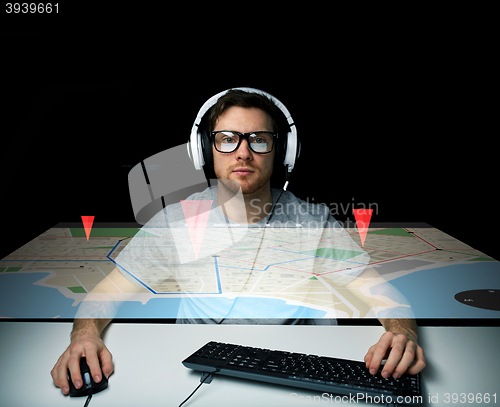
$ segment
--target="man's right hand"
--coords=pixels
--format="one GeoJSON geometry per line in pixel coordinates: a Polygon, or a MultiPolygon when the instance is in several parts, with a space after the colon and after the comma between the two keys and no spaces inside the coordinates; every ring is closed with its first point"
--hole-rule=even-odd
{"type": "Polygon", "coordinates": [[[72,335],[71,343],[64,353],[60,356],[57,362],[51,371],[51,374],[55,385],[60,388],[63,394],[67,395],[69,393],[68,372],[68,368],[76,389],[80,389],[83,383],[80,371],[80,358],[85,357],[95,382],[98,383],[102,380],[102,374],[109,378],[113,371],[112,356],[102,340],[98,335],[91,333],[83,333],[81,334],[72,335]],[[102,372],[99,364],[99,360],[101,362],[102,372]]]}

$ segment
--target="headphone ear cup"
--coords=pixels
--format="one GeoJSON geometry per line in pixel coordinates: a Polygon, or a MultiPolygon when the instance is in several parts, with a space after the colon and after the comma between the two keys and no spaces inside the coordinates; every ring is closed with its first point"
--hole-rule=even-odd
{"type": "Polygon", "coordinates": [[[290,132],[287,135],[287,140],[285,153],[283,163],[284,165],[288,166],[290,171],[293,169],[300,154],[301,145],[296,132],[295,128],[292,128],[290,132]]]}
{"type": "Polygon", "coordinates": [[[276,148],[275,163],[281,167],[284,163],[287,147],[288,133],[284,136],[279,137],[276,141],[276,148]]]}
{"type": "Polygon", "coordinates": [[[201,140],[201,148],[205,165],[212,169],[214,168],[213,161],[213,155],[212,144],[208,135],[208,130],[205,126],[204,128],[199,128],[198,132],[198,136],[201,140]]]}
{"type": "Polygon", "coordinates": [[[201,141],[198,134],[196,126],[194,126],[191,132],[190,140],[188,144],[187,143],[188,154],[195,167],[196,170],[201,170],[204,165],[202,153],[201,148],[201,141]]]}

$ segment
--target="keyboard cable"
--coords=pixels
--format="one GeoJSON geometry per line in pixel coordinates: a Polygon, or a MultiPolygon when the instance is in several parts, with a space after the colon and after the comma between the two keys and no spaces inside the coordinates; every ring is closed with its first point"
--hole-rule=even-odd
{"type": "Polygon", "coordinates": [[[179,406],[180,407],[186,403],[191,397],[200,387],[206,380],[208,385],[209,384],[211,383],[213,374],[219,371],[221,369],[217,369],[216,371],[209,373],[206,372],[202,373],[202,375],[200,379],[200,383],[195,389],[179,406]]]}

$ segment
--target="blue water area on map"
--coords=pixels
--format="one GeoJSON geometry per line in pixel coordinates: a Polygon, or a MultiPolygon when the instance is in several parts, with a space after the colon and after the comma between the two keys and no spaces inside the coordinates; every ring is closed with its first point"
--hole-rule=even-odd
{"type": "Polygon", "coordinates": [[[4,272],[0,274],[0,317],[23,318],[53,318],[58,316],[61,318],[74,318],[77,307],[72,307],[73,300],[65,297],[55,288],[45,287],[34,285],[34,283],[49,275],[49,273],[21,273],[9,274],[4,272]]]}
{"type": "Polygon", "coordinates": [[[234,300],[225,298],[203,298],[202,303],[205,305],[200,307],[200,299],[195,298],[177,299],[155,298],[150,300],[144,305],[133,302],[128,302],[122,305],[117,314],[116,318],[185,318],[189,319],[208,318],[290,318],[298,317],[303,318],[321,318],[325,316],[326,312],[305,307],[299,307],[287,304],[284,300],[264,298],[240,297],[237,302],[237,306],[232,308],[234,300]],[[187,301],[181,308],[182,312],[178,313],[179,307],[182,301],[187,301]],[[194,300],[198,307],[185,306],[190,304],[194,300]],[[197,309],[211,310],[211,312],[206,312],[200,313],[197,309]],[[231,311],[229,315],[226,313],[231,311]]]}
{"type": "MultiPolygon", "coordinates": [[[[411,305],[415,318],[500,318],[500,311],[488,310],[465,305],[454,298],[457,293],[469,290],[484,289],[500,289],[500,262],[477,262],[469,264],[453,265],[414,272],[389,282],[403,294],[411,305]]],[[[386,282],[370,288],[373,294],[378,294],[387,289],[386,282]]],[[[398,308],[381,312],[378,316],[388,318],[397,313],[398,308]]]]}
{"type": "MultiPolygon", "coordinates": [[[[55,288],[34,285],[34,283],[46,277],[50,273],[16,273],[8,274],[4,272],[0,274],[0,317],[21,318],[74,318],[79,306],[73,306],[74,300],[64,296],[55,288]]],[[[237,318],[244,316],[248,318],[271,318],[298,315],[302,318],[322,318],[326,312],[303,307],[299,307],[287,304],[284,300],[246,297],[238,299],[238,306],[233,309],[230,317],[237,318]],[[243,314],[251,310],[251,315],[247,316],[243,314]]],[[[176,318],[181,299],[163,297],[150,299],[145,305],[138,301],[130,301],[123,304],[119,309],[116,318],[176,318]]],[[[231,309],[233,301],[226,298],[210,298],[210,304],[212,309],[227,310],[231,309]]],[[[188,311],[178,317],[185,318],[206,318],[208,315],[194,315],[194,311],[188,311]]],[[[209,318],[217,318],[222,316],[218,313],[209,318]]]]}
{"type": "MultiPolygon", "coordinates": [[[[500,318],[500,312],[472,307],[459,302],[454,297],[459,292],[478,289],[500,289],[500,262],[477,263],[454,265],[444,267],[418,271],[391,281],[392,285],[401,292],[412,306],[413,313],[418,318],[500,318]]],[[[61,294],[57,289],[33,284],[45,277],[50,273],[12,273],[2,272],[0,276],[0,317],[21,318],[74,318],[78,307],[73,306],[74,301],[61,294]]],[[[303,318],[321,318],[326,314],[322,311],[288,304],[283,300],[251,297],[239,297],[238,307],[233,309],[230,317],[239,318],[251,309],[251,318],[270,318],[299,316],[303,318]]],[[[145,305],[137,301],[126,302],[118,311],[117,318],[176,318],[180,299],[163,297],[149,300],[145,305]]],[[[210,298],[213,309],[229,310],[233,301],[225,298],[210,298]]],[[[208,316],[194,315],[195,311],[187,311],[179,317],[188,318],[199,318],[208,316]]],[[[371,288],[372,293],[377,294],[386,288],[383,283],[371,288]]],[[[389,317],[399,310],[395,309],[381,312],[380,317],[389,317]]],[[[218,314],[210,317],[216,318],[222,316],[218,314]]]]}

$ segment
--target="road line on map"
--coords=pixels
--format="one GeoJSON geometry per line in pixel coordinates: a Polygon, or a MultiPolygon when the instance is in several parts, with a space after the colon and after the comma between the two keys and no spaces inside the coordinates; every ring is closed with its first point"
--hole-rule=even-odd
{"type": "Polygon", "coordinates": [[[113,284],[120,293],[124,293],[123,292],[109,277],[110,276],[107,276],[99,266],[96,266],[101,272],[105,277],[108,280],[113,284]]]}
{"type": "Polygon", "coordinates": [[[402,228],[405,230],[409,233],[410,233],[414,236],[418,238],[426,243],[431,246],[438,250],[440,249],[438,248],[425,240],[419,236],[414,232],[410,232],[407,228],[402,228]]]}
{"type": "Polygon", "coordinates": [[[358,318],[360,315],[360,311],[356,308],[344,297],[336,290],[327,283],[321,276],[317,275],[316,277],[318,281],[320,281],[325,287],[339,298],[342,302],[344,304],[353,311],[352,319],[353,318],[358,318]]]}
{"type": "Polygon", "coordinates": [[[405,258],[427,253],[433,252],[436,250],[429,250],[429,251],[412,254],[409,254],[404,256],[386,260],[378,261],[379,262],[368,263],[367,266],[377,264],[388,262],[405,258]]]}
{"type": "Polygon", "coordinates": [[[260,280],[264,274],[265,273],[266,273],[270,266],[268,266],[265,270],[261,271],[260,275],[257,279],[253,286],[252,287],[249,291],[250,293],[253,292],[253,291],[257,284],[260,280]]]}
{"type": "Polygon", "coordinates": [[[82,288],[85,288],[83,284],[82,283],[74,273],[73,275],[74,277],[82,288]]]}
{"type": "Polygon", "coordinates": [[[282,291],[290,288],[298,284],[300,284],[304,282],[308,281],[308,279],[303,279],[305,280],[301,280],[280,290],[276,292],[278,293],[282,292],[282,291]]]}
{"type": "Polygon", "coordinates": [[[337,261],[341,261],[349,263],[359,264],[363,264],[364,265],[366,263],[357,262],[348,260],[338,259],[330,257],[323,256],[310,254],[306,254],[288,250],[272,248],[270,248],[270,249],[278,251],[282,251],[295,254],[307,255],[311,257],[309,257],[301,259],[284,262],[274,264],[281,264],[295,261],[299,261],[317,257],[318,258],[322,258],[329,259],[337,261]]]}

